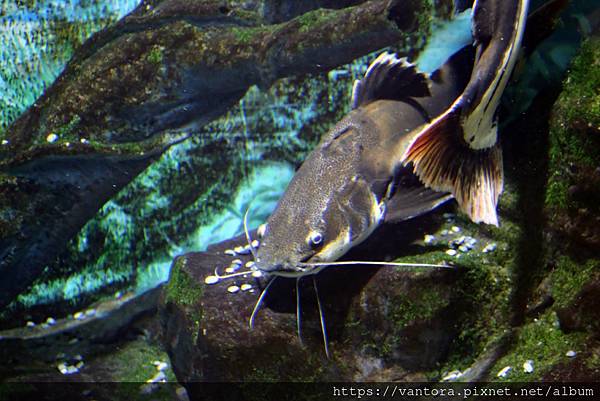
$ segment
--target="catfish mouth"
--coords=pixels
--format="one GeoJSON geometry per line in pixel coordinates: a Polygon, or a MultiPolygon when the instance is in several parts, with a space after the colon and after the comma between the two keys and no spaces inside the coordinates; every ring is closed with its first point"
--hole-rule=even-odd
{"type": "Polygon", "coordinates": [[[321,260],[317,255],[313,254],[305,257],[298,262],[281,264],[271,269],[261,269],[259,266],[259,270],[272,275],[290,278],[299,278],[304,276],[316,274],[322,270],[326,265],[312,266],[311,263],[327,263],[321,260]],[[302,265],[306,263],[309,265],[304,266],[302,265]]]}

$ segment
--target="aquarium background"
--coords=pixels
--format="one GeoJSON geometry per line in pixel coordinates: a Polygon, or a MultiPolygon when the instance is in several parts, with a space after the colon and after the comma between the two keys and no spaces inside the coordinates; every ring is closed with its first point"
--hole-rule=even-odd
{"type": "MultiPolygon", "coordinates": [[[[556,366],[575,361],[581,370],[598,372],[598,346],[586,336],[595,329],[594,314],[577,300],[594,293],[598,272],[597,235],[592,226],[598,217],[594,185],[597,181],[597,103],[597,76],[590,72],[587,82],[571,71],[583,71],[598,52],[598,44],[589,40],[577,64],[570,65],[583,40],[598,33],[598,5],[593,1],[573,1],[552,36],[544,41],[518,70],[503,99],[501,128],[506,142],[507,183],[500,207],[502,226],[498,229],[476,226],[455,215],[451,207],[438,217],[441,222],[431,249],[425,236],[405,259],[442,262],[453,249],[467,268],[456,284],[439,280],[434,284],[418,278],[391,296],[389,321],[418,333],[446,332],[453,336],[435,364],[416,367],[427,372],[414,377],[419,380],[459,377],[488,350],[503,344],[505,334],[515,327],[521,328],[512,348],[489,366],[491,379],[504,380],[498,374],[509,365],[513,369],[506,379],[524,381],[532,377],[521,368],[525,362],[534,361],[536,378],[556,379],[556,366]],[[552,130],[547,143],[532,134],[521,143],[512,132],[525,132],[529,119],[533,128],[550,123],[537,121],[531,115],[545,111],[535,108],[546,94],[556,92],[562,82],[573,84],[556,107],[556,118],[552,130]],[[457,242],[463,235],[478,241],[473,253],[461,254],[457,242]],[[532,304],[531,314],[516,318],[508,312],[519,304],[532,304]],[[444,320],[445,315],[461,321],[451,328],[430,323],[444,320]],[[558,329],[569,314],[582,317],[563,331],[558,329]],[[548,222],[526,207],[542,203],[548,222]],[[550,286],[554,310],[545,304],[550,286]],[[587,359],[573,359],[571,351],[587,359]]],[[[158,301],[143,296],[167,280],[175,257],[198,251],[242,233],[244,214],[248,211],[251,229],[266,220],[296,169],[324,133],[348,111],[353,81],[361,76],[378,51],[326,72],[283,78],[268,87],[252,86],[236,104],[210,123],[185,133],[190,137],[170,147],[97,212],[29,287],[1,312],[2,339],[32,338],[30,328],[52,329],[54,319],[69,322],[79,315],[116,300],[140,299],[147,311],[158,301]]],[[[118,21],[140,5],[135,1],[4,1],[0,7],[0,139],[5,146],[5,130],[51,85],[87,38],[118,21]]],[[[451,54],[470,40],[470,11],[451,12],[436,1],[424,40],[388,48],[411,57],[422,70],[431,72],[451,54]]],[[[347,346],[359,355],[342,361],[361,372],[363,378],[401,360],[394,352],[408,332],[374,324],[381,336],[372,338],[359,328],[368,318],[355,311],[349,314],[347,346]]],[[[95,361],[102,366],[119,365],[117,378],[146,381],[148,370],[126,376],[127,359],[148,365],[152,358],[168,359],[151,333],[156,327],[151,324],[134,329],[142,333],[126,351],[112,349],[95,361]]],[[[326,363],[317,353],[306,366],[315,367],[308,381],[327,376],[326,363]]],[[[247,376],[258,380],[278,379],[258,370],[247,376]]],[[[241,374],[246,365],[232,368],[230,374],[241,374]]],[[[64,359],[50,365],[55,374],[64,359]]],[[[229,1],[231,8],[245,2],[229,1]]],[[[376,288],[365,293],[387,293],[376,288]]],[[[123,326],[125,320],[106,325],[123,326]]],[[[170,280],[169,291],[178,283],[170,280]]],[[[532,8],[544,2],[533,1],[532,8]]]]}
{"type": "MultiPolygon", "coordinates": [[[[241,233],[243,213],[250,207],[249,228],[255,228],[267,218],[292,176],[294,170],[328,127],[324,122],[334,120],[349,111],[349,96],[353,82],[363,74],[369,62],[377,53],[340,67],[320,76],[284,79],[267,89],[251,88],[237,106],[187,140],[173,146],[115,197],[107,203],[68,245],[68,250],[46,269],[26,293],[21,294],[5,313],[66,301],[75,305],[84,298],[87,303],[92,296],[130,290],[139,292],[147,290],[165,281],[174,256],[191,251],[203,251],[209,244],[219,242],[241,233]],[[212,146],[220,150],[219,160],[209,151],[212,146]]],[[[60,73],[77,47],[90,35],[113,23],[136,7],[138,3],[133,1],[111,2],[33,2],[30,6],[5,3],[2,34],[9,45],[2,48],[2,99],[6,107],[2,107],[0,127],[6,127],[38,97],[60,73]]],[[[466,10],[449,22],[432,18],[431,23],[433,35],[415,63],[424,71],[432,72],[455,51],[470,41],[470,11],[466,10]]]]}

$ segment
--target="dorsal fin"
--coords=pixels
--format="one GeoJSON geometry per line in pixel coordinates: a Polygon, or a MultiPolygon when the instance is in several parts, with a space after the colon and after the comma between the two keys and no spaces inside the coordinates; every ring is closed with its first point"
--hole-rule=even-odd
{"type": "Polygon", "coordinates": [[[416,66],[410,63],[404,58],[397,58],[395,55],[384,52],[375,59],[368,68],[363,79],[355,81],[352,96],[352,108],[355,109],[376,100],[400,100],[412,97],[421,97],[430,96],[429,81],[428,75],[417,71],[416,66]]]}

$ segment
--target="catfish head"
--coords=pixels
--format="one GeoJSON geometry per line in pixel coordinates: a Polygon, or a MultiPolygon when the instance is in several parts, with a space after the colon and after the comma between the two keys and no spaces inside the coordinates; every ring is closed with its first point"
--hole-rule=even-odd
{"type": "MultiPolygon", "coordinates": [[[[351,119],[346,119],[334,129],[333,140],[325,140],[304,162],[293,178],[278,205],[261,230],[262,238],[256,256],[256,267],[261,271],[281,276],[296,277],[308,274],[314,274],[321,270],[323,266],[303,265],[307,263],[320,263],[334,261],[363,240],[379,225],[385,214],[385,202],[373,190],[366,177],[362,176],[358,167],[365,151],[364,144],[359,140],[365,125],[354,124],[351,119]]],[[[381,188],[387,187],[392,177],[383,180],[381,188]]]]}

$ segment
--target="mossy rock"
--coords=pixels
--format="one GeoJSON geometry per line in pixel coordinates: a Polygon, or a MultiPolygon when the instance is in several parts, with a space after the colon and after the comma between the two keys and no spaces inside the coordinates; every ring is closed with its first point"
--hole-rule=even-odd
{"type": "Polygon", "coordinates": [[[507,352],[491,367],[488,378],[492,380],[521,382],[537,380],[580,381],[597,381],[600,376],[600,365],[596,356],[600,348],[597,336],[599,316],[595,304],[600,292],[600,256],[597,251],[599,238],[598,223],[599,177],[597,168],[600,164],[600,72],[600,38],[589,38],[583,44],[577,56],[572,62],[562,90],[553,108],[549,129],[548,154],[548,178],[544,200],[545,223],[543,227],[543,244],[536,275],[529,276],[535,284],[528,294],[528,311],[515,333],[507,352]],[[503,375],[496,375],[506,367],[512,368],[503,375]],[[532,365],[533,370],[526,372],[525,363],[532,365]]]}
{"type": "Polygon", "coordinates": [[[565,236],[568,242],[581,248],[598,249],[600,245],[600,154],[600,78],[600,38],[589,38],[582,46],[578,55],[573,61],[564,84],[564,89],[554,107],[550,133],[550,161],[551,165],[550,176],[546,193],[546,204],[552,219],[552,227],[565,236]]]}

